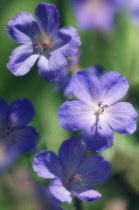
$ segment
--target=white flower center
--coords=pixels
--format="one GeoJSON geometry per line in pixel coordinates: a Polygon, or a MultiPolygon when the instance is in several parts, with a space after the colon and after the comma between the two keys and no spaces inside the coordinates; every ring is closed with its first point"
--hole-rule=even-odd
{"type": "Polygon", "coordinates": [[[96,106],[94,108],[94,114],[97,116],[104,113],[106,107],[107,109],[108,105],[107,104],[103,104],[103,102],[101,102],[96,106]]]}

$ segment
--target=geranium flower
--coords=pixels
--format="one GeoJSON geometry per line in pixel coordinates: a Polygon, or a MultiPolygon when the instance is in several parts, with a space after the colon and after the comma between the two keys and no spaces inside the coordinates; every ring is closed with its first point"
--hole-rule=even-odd
{"type": "Polygon", "coordinates": [[[8,23],[7,28],[7,32],[9,37],[13,40],[19,43],[24,44],[14,49],[9,59],[7,66],[10,71],[17,76],[21,76],[29,72],[34,63],[38,60],[38,64],[39,74],[44,80],[51,82],[57,82],[61,80],[65,74],[66,69],[68,65],[66,57],[70,57],[76,54],[80,45],[80,40],[76,29],[72,27],[64,27],[58,30],[59,24],[59,15],[57,10],[55,6],[50,4],[44,3],[40,3],[35,10],[35,14],[37,21],[37,23],[31,14],[26,12],[22,12],[18,14],[8,23]]]}
{"type": "Polygon", "coordinates": [[[37,175],[44,178],[49,178],[53,179],[51,182],[49,187],[50,193],[62,202],[66,202],[71,203],[72,199],[71,194],[72,193],[82,200],[87,201],[92,201],[96,200],[101,197],[100,193],[92,189],[89,185],[94,185],[103,183],[109,176],[110,172],[110,165],[105,159],[100,156],[96,155],[90,155],[84,159],[84,146],[80,143],[76,137],[73,137],[64,141],[60,147],[58,156],[51,151],[42,151],[35,156],[33,164],[33,168],[37,175]]]}
{"type": "Polygon", "coordinates": [[[72,84],[73,94],[80,100],[70,100],[63,103],[59,110],[59,122],[61,126],[67,130],[73,131],[82,129],[82,140],[85,145],[89,150],[98,152],[102,151],[111,146],[113,140],[114,134],[114,130],[121,134],[126,135],[132,134],[136,129],[136,124],[137,114],[135,110],[131,104],[126,102],[122,102],[114,103],[123,97],[126,93],[128,89],[129,85],[125,77],[115,72],[108,72],[99,80],[97,76],[94,75],[92,71],[81,71],[74,74],[72,80],[72,84]]]}
{"type": "Polygon", "coordinates": [[[26,126],[32,119],[34,115],[34,109],[31,103],[26,99],[18,99],[13,102],[9,108],[6,102],[6,101],[1,98],[0,99],[0,173],[1,173],[9,166],[10,166],[13,161],[17,158],[21,151],[28,151],[34,147],[39,136],[34,127],[30,126],[26,126]]]}
{"type": "Polygon", "coordinates": [[[95,28],[101,30],[105,30],[103,31],[110,29],[113,25],[115,14],[121,7],[124,1],[116,0],[71,0],[71,4],[73,8],[77,23],[78,28],[81,29],[88,29],[95,28]]]}

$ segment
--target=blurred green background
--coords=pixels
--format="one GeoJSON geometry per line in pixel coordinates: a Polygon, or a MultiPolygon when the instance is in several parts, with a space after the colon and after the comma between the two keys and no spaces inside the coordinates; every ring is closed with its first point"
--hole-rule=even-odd
{"type": "MultiPolygon", "coordinates": [[[[9,39],[6,33],[6,26],[8,21],[12,19],[14,15],[20,12],[29,12],[33,14],[35,7],[42,1],[26,0],[13,0],[9,1],[5,0],[1,0],[0,15],[0,38],[1,42],[0,51],[0,97],[4,98],[9,104],[18,98],[27,98],[33,103],[36,113],[32,125],[35,126],[41,137],[38,143],[36,151],[24,153],[15,163],[0,179],[0,210],[44,210],[39,199],[35,194],[33,185],[29,180],[33,179],[34,181],[46,186],[48,185],[48,181],[38,178],[32,170],[32,163],[34,155],[41,150],[49,149],[57,153],[60,145],[64,140],[75,134],[64,130],[58,123],[57,114],[60,105],[67,99],[63,97],[62,92],[53,92],[54,85],[46,82],[39,77],[37,68],[35,65],[28,74],[21,77],[17,77],[10,73],[6,66],[10,53],[18,44],[9,39]]],[[[84,31],[79,31],[82,44],[80,49],[82,53],[80,61],[80,65],[82,69],[98,64],[104,66],[105,72],[110,71],[116,71],[126,76],[130,84],[130,88],[124,100],[131,102],[138,112],[139,108],[139,27],[135,26],[124,11],[117,14],[115,20],[115,24],[112,30],[108,32],[102,33],[96,30],[84,31]]],[[[112,169],[111,177],[104,184],[93,187],[103,195],[102,198],[94,202],[87,202],[79,203],[76,199],[71,205],[63,204],[65,210],[73,210],[77,209],[82,210],[139,210],[139,129],[132,136],[123,136],[116,133],[113,146],[101,154],[111,163],[112,169]]],[[[50,0],[46,3],[51,3],[56,5],[60,13],[61,27],[69,25],[76,27],[74,16],[68,0],[50,0]]]]}

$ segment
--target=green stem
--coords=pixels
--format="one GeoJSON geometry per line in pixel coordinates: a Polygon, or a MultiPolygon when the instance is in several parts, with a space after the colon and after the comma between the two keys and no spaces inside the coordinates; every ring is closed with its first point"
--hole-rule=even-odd
{"type": "Polygon", "coordinates": [[[78,198],[75,196],[74,198],[74,202],[76,209],[77,210],[85,210],[83,208],[82,201],[78,198]]]}

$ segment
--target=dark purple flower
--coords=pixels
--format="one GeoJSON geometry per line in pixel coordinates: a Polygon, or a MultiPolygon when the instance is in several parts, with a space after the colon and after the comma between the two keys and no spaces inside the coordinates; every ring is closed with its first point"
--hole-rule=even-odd
{"type": "Polygon", "coordinates": [[[0,162],[0,171],[4,168],[10,165],[11,162],[17,157],[21,150],[22,151],[28,151],[34,147],[39,136],[35,129],[31,126],[27,126],[27,125],[32,119],[34,115],[34,110],[32,104],[26,99],[18,99],[13,102],[9,108],[6,102],[6,101],[1,98],[0,99],[0,149],[1,153],[0,162]]]}
{"type": "Polygon", "coordinates": [[[110,165],[105,159],[100,156],[96,155],[90,155],[84,159],[84,146],[80,143],[76,137],[73,137],[64,141],[60,147],[58,156],[54,153],[50,151],[42,151],[38,154],[36,156],[33,163],[33,168],[37,175],[44,178],[51,178],[53,179],[50,184],[49,189],[51,193],[55,197],[62,202],[66,202],[71,203],[72,199],[71,194],[72,193],[82,200],[87,201],[92,201],[96,200],[101,197],[100,193],[92,189],[89,185],[94,185],[103,183],[109,176],[110,172],[110,165]]]}
{"type": "Polygon", "coordinates": [[[38,64],[39,74],[44,80],[51,82],[57,82],[61,80],[65,74],[66,68],[68,64],[65,57],[70,57],[76,54],[80,45],[80,40],[76,29],[72,27],[64,27],[58,30],[59,24],[59,15],[57,10],[55,6],[50,4],[44,3],[40,3],[35,10],[35,14],[37,22],[35,21],[33,17],[30,13],[24,12],[18,14],[8,23],[7,28],[7,32],[9,37],[13,40],[19,43],[23,44],[15,49],[12,53],[9,59],[7,66],[11,72],[17,76],[21,76],[29,72],[34,63],[38,60],[38,64]]]}
{"type": "Polygon", "coordinates": [[[120,0],[71,0],[72,7],[73,7],[77,23],[79,29],[87,29],[96,28],[102,30],[106,30],[110,29],[113,25],[115,13],[118,11],[122,4],[122,1],[120,0]]]}
{"type": "Polygon", "coordinates": [[[137,114],[133,107],[130,103],[122,102],[114,103],[123,97],[126,93],[128,89],[129,85],[125,77],[115,72],[109,72],[103,75],[100,80],[94,75],[92,71],[81,71],[74,74],[72,79],[72,83],[73,93],[79,100],[71,100],[67,101],[60,107],[59,114],[59,122],[61,126],[67,130],[73,131],[77,130],[82,129],[82,140],[85,145],[89,150],[98,152],[102,151],[111,146],[113,140],[114,130],[121,134],[126,135],[132,134],[136,129],[136,124],[137,114]]]}

